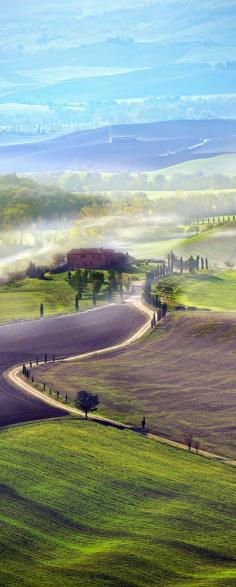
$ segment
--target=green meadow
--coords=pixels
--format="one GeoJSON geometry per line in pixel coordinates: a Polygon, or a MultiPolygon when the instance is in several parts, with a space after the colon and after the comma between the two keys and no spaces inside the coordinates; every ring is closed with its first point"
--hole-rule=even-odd
{"type": "MultiPolygon", "coordinates": [[[[224,174],[230,176],[234,176],[236,167],[236,159],[235,154],[227,154],[223,155],[220,155],[209,158],[201,158],[184,162],[162,169],[159,173],[170,177],[177,174],[182,174],[186,175],[198,173],[208,175],[220,174],[224,174]]],[[[149,172],[149,178],[157,174],[157,172],[149,172]]]]}
{"type": "Polygon", "coordinates": [[[236,271],[229,271],[222,272],[207,271],[201,271],[190,274],[177,275],[169,276],[161,280],[161,291],[165,292],[165,288],[172,290],[172,296],[171,305],[175,305],[182,304],[188,306],[194,306],[206,309],[219,311],[223,310],[232,311],[236,311],[236,271]]]}
{"type": "Polygon", "coordinates": [[[234,587],[236,580],[235,528],[233,522],[236,512],[235,472],[233,468],[165,446],[128,431],[120,431],[77,418],[12,427],[1,431],[0,455],[1,471],[1,567],[2,585],[9,587],[21,586],[74,587],[106,586],[127,587],[234,587]]]}
{"type": "MultiPolygon", "coordinates": [[[[67,273],[55,275],[48,275],[46,279],[32,279],[28,278],[20,280],[8,285],[0,286],[0,321],[5,322],[10,320],[14,320],[28,318],[34,318],[39,316],[40,302],[44,303],[45,316],[66,313],[70,313],[75,311],[75,299],[76,291],[68,284],[67,277],[67,273]]],[[[89,284],[84,290],[80,306],[81,311],[85,310],[93,306],[92,295],[92,285],[89,284]]],[[[105,302],[107,298],[107,285],[105,281],[97,297],[97,305],[105,302]]]]}
{"type": "Polygon", "coordinates": [[[186,258],[192,254],[194,256],[198,255],[208,257],[210,268],[219,268],[223,269],[229,261],[234,265],[236,264],[236,248],[235,244],[236,226],[236,222],[230,222],[219,226],[212,226],[202,232],[198,235],[181,240],[178,244],[173,243],[173,249],[179,256],[181,255],[186,258]]]}

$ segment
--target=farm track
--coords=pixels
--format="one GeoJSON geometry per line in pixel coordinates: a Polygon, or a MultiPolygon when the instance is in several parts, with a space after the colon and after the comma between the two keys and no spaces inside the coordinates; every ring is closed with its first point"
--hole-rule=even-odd
{"type": "Polygon", "coordinates": [[[69,357],[73,355],[106,349],[107,347],[114,346],[131,338],[138,331],[142,331],[147,321],[145,314],[131,304],[114,304],[109,307],[76,315],[39,320],[2,326],[0,330],[0,427],[47,418],[60,417],[68,413],[57,405],[43,401],[39,394],[29,394],[27,388],[14,387],[8,378],[4,377],[4,373],[15,365],[21,365],[37,358],[42,361],[46,352],[50,360],[54,352],[56,356],[69,357]]]}

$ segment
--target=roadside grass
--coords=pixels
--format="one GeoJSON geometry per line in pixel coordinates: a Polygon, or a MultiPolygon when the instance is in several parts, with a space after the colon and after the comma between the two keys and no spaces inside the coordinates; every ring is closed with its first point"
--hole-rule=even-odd
{"type": "Polygon", "coordinates": [[[173,306],[180,304],[217,311],[236,311],[236,271],[229,270],[223,272],[205,271],[201,271],[190,274],[174,275],[163,278],[160,283],[160,290],[164,291],[166,287],[172,289],[172,299],[169,303],[173,306]]]}
{"type": "Polygon", "coordinates": [[[59,391],[62,398],[67,393],[69,403],[73,401],[78,391],[82,389],[99,394],[100,402],[99,413],[104,416],[140,427],[142,418],[145,415],[149,431],[184,443],[186,432],[191,431],[195,440],[199,441],[202,449],[209,450],[228,457],[235,458],[236,442],[236,375],[235,371],[236,343],[236,319],[230,315],[204,312],[169,315],[157,325],[157,329],[141,340],[124,349],[92,358],[63,363],[49,364],[33,369],[34,380],[41,383],[41,391],[43,382],[54,391],[59,391]]]}
{"type": "Polygon", "coordinates": [[[95,586],[134,587],[233,587],[236,581],[235,528],[236,499],[234,469],[167,447],[127,431],[119,431],[79,419],[66,419],[58,421],[37,423],[1,430],[0,456],[1,470],[1,555],[0,567],[2,584],[7,587],[45,585],[49,587],[95,586]]]}

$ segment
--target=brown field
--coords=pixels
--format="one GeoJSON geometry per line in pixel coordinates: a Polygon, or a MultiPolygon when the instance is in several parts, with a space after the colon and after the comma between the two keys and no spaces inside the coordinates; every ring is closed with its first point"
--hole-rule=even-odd
{"type": "Polygon", "coordinates": [[[99,393],[101,404],[98,413],[140,426],[141,417],[145,414],[149,430],[177,440],[183,440],[186,431],[192,430],[195,439],[199,439],[201,447],[228,456],[235,457],[236,447],[236,317],[225,313],[170,314],[149,336],[127,348],[114,353],[81,361],[46,366],[34,371],[36,380],[49,382],[55,390],[68,393],[68,397],[72,400],[80,388],[99,393]]]}

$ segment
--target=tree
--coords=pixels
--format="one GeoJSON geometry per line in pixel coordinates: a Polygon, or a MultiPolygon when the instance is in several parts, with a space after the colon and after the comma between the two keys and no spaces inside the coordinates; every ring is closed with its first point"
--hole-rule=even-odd
{"type": "Polygon", "coordinates": [[[94,308],[96,306],[97,296],[96,290],[94,286],[93,288],[93,294],[92,292],[93,300],[93,304],[94,308]]]}
{"type": "Polygon", "coordinates": [[[99,293],[104,283],[104,273],[100,271],[90,271],[89,281],[92,283],[93,291],[97,294],[99,293]]]}
{"type": "Polygon", "coordinates": [[[45,273],[47,271],[47,267],[45,266],[36,266],[35,263],[31,262],[30,262],[26,270],[26,276],[33,279],[35,278],[40,279],[44,279],[45,273]]]}
{"type": "Polygon", "coordinates": [[[123,277],[122,272],[118,272],[118,277],[119,287],[120,297],[122,300],[123,296],[123,277]]]}
{"type": "Polygon", "coordinates": [[[195,449],[197,456],[199,451],[200,446],[200,442],[197,440],[195,440],[193,444],[193,448],[195,449]]]}
{"type": "Polygon", "coordinates": [[[78,313],[79,310],[79,298],[78,294],[76,294],[75,299],[75,308],[78,313]]]}
{"type": "Polygon", "coordinates": [[[166,303],[163,303],[161,306],[162,318],[166,316],[167,311],[168,307],[166,303]]]}
{"type": "Polygon", "coordinates": [[[41,319],[44,315],[44,306],[42,302],[41,301],[40,308],[40,313],[41,319]]]}
{"type": "Polygon", "coordinates": [[[226,261],[225,262],[225,266],[229,269],[233,269],[234,267],[234,262],[230,260],[226,261]]]}
{"type": "Polygon", "coordinates": [[[80,390],[77,394],[75,403],[77,408],[81,410],[85,413],[85,417],[87,421],[89,411],[90,412],[93,412],[97,410],[97,406],[99,405],[99,398],[97,394],[93,394],[84,390],[80,390]]]}
{"type": "Polygon", "coordinates": [[[188,447],[189,453],[191,450],[193,439],[193,433],[190,431],[186,431],[185,434],[185,441],[188,447]]]}
{"type": "Polygon", "coordinates": [[[59,253],[55,253],[53,257],[53,267],[57,267],[62,265],[66,262],[66,258],[65,254],[58,252],[59,253]]]}

